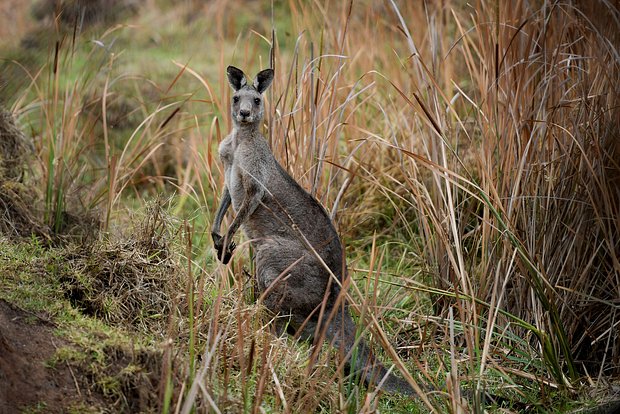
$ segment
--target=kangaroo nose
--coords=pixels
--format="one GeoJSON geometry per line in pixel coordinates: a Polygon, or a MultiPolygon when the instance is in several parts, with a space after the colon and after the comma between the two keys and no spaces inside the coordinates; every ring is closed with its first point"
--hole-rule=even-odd
{"type": "Polygon", "coordinates": [[[248,117],[250,115],[250,111],[245,109],[240,109],[239,114],[243,117],[248,117]]]}

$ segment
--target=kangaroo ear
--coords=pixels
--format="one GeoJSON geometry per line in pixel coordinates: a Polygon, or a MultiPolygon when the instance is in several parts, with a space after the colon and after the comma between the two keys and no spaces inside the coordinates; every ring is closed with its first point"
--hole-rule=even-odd
{"type": "Polygon", "coordinates": [[[239,69],[233,66],[227,66],[227,74],[229,82],[232,88],[237,91],[247,84],[247,82],[244,72],[239,69]]]}
{"type": "Polygon", "coordinates": [[[269,87],[272,82],[274,77],[274,73],[273,69],[265,69],[257,74],[255,78],[253,86],[261,94],[269,87]]]}

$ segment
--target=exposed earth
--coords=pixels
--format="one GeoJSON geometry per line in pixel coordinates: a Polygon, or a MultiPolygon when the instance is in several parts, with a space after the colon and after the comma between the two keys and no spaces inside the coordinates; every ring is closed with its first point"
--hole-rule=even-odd
{"type": "Polygon", "coordinates": [[[69,406],[78,409],[102,405],[102,396],[80,387],[73,371],[65,364],[50,365],[58,347],[67,345],[63,339],[54,335],[54,324],[43,315],[37,315],[18,308],[0,299],[0,384],[0,414],[10,414],[28,410],[32,412],[60,413],[66,411],[69,406]]]}

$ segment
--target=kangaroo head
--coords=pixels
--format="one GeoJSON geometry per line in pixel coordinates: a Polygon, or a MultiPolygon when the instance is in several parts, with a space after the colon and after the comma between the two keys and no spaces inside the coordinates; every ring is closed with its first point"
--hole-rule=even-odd
{"type": "Polygon", "coordinates": [[[253,84],[249,84],[245,75],[241,70],[233,66],[227,67],[227,74],[229,82],[235,92],[232,97],[231,110],[233,121],[238,126],[254,124],[258,123],[264,117],[264,105],[262,93],[269,87],[273,79],[274,73],[273,69],[267,69],[262,71],[257,74],[253,84]]]}

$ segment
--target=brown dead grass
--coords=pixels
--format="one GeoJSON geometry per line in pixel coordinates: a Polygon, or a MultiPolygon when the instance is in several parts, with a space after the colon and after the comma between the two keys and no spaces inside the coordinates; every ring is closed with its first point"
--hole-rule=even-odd
{"type": "Polygon", "coordinates": [[[46,19],[51,20],[57,19],[64,24],[73,25],[77,23],[79,27],[91,25],[97,23],[112,23],[118,20],[122,17],[136,12],[139,4],[138,0],[39,0],[34,5],[32,9],[33,16],[38,20],[46,19]]]}
{"type": "Polygon", "coordinates": [[[184,316],[176,313],[183,309],[180,297],[185,290],[184,275],[179,262],[179,256],[170,249],[174,238],[174,224],[161,205],[155,202],[147,210],[143,219],[129,228],[125,233],[110,240],[105,239],[69,247],[65,250],[63,260],[65,264],[62,268],[60,275],[67,297],[73,305],[84,313],[105,320],[108,324],[124,326],[148,334],[157,334],[164,337],[171,316],[184,316]]]}
{"type": "Polygon", "coordinates": [[[18,127],[12,114],[0,106],[0,234],[9,237],[29,237],[33,235],[49,240],[49,231],[41,221],[40,214],[36,207],[39,199],[36,190],[23,183],[28,161],[32,158],[33,154],[32,144],[18,127]]]}

